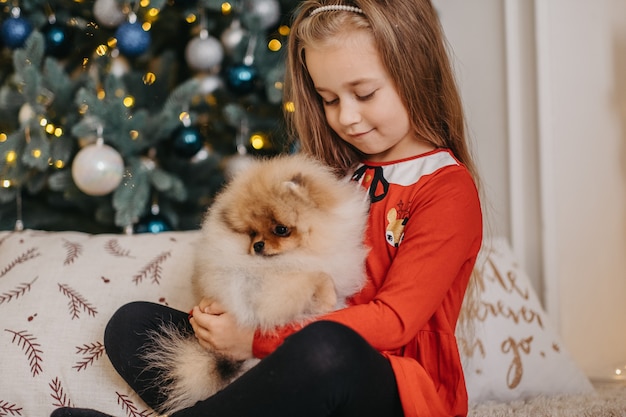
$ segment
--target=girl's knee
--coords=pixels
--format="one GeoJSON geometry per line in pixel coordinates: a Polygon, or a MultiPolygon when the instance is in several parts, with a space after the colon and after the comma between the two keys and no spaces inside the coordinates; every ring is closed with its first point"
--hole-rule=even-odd
{"type": "Polygon", "coordinates": [[[365,340],[360,335],[350,328],[342,324],[331,321],[316,321],[306,326],[299,332],[303,338],[309,340],[316,346],[325,345],[327,349],[340,348],[343,352],[346,346],[361,346],[365,345],[369,346],[365,340]]]}
{"type": "Polygon", "coordinates": [[[334,373],[340,368],[349,368],[353,366],[360,366],[359,362],[363,352],[372,350],[371,346],[359,335],[352,329],[336,322],[328,321],[321,321],[310,324],[294,335],[296,346],[302,360],[314,367],[320,372],[327,372],[334,373]]]}
{"type": "Polygon", "coordinates": [[[137,301],[123,305],[116,310],[107,323],[104,334],[104,342],[105,348],[109,348],[119,343],[120,338],[125,338],[129,335],[136,333],[137,328],[147,319],[154,316],[154,312],[150,307],[151,304],[147,302],[137,301]]]}
{"type": "Polygon", "coordinates": [[[134,346],[139,346],[146,343],[147,335],[152,332],[159,332],[163,326],[174,326],[187,331],[192,331],[191,326],[188,321],[188,313],[182,312],[160,304],[142,301],[135,301],[121,306],[112,316],[106,325],[104,339],[106,348],[115,344],[124,344],[134,346]]]}
{"type": "Polygon", "coordinates": [[[154,304],[149,302],[143,301],[134,301],[123,305],[118,308],[109,321],[117,320],[116,321],[128,320],[132,319],[135,320],[139,318],[146,317],[154,316],[154,304]]]}

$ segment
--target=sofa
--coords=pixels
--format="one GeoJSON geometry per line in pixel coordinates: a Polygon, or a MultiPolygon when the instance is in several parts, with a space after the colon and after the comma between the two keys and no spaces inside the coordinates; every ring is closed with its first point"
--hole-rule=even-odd
{"type": "MultiPolygon", "coordinates": [[[[107,320],[118,307],[133,300],[151,301],[187,311],[195,302],[189,283],[192,265],[192,257],[197,231],[151,233],[129,235],[25,230],[0,232],[0,416],[44,417],[57,407],[66,406],[95,408],[115,416],[143,416],[156,415],[116,373],[108,360],[103,343],[103,333],[107,320]]],[[[473,330],[470,337],[458,335],[470,399],[472,416],[561,415],[626,416],[626,385],[622,383],[592,383],[573,361],[562,341],[552,327],[527,276],[520,267],[505,238],[495,238],[485,243],[478,262],[480,299],[469,315],[473,330]]]]}

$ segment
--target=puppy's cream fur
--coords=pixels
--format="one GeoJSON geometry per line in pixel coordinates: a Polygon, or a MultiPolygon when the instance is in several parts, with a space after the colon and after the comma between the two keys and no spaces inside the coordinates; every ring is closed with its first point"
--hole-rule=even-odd
{"type": "MultiPolygon", "coordinates": [[[[193,284],[199,300],[204,297],[219,301],[241,325],[267,331],[288,323],[304,322],[322,314],[345,306],[346,299],[360,290],[365,282],[364,262],[367,250],[363,243],[368,207],[365,194],[356,183],[337,179],[328,168],[305,156],[291,155],[256,161],[236,176],[215,199],[204,220],[196,255],[196,268],[193,284]]],[[[164,378],[160,385],[168,399],[158,411],[168,413],[187,407],[215,393],[255,364],[256,360],[234,363],[202,348],[193,335],[184,335],[175,329],[163,329],[163,334],[152,334],[153,346],[145,355],[153,367],[163,372],[164,378]]]]}

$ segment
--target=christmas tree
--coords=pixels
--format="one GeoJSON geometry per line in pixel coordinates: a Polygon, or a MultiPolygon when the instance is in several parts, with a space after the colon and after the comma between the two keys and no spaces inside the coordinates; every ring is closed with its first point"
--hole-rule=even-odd
{"type": "Polygon", "coordinates": [[[4,3],[0,42],[0,229],[76,230],[90,232],[134,232],[193,229],[198,227],[204,212],[229,175],[250,158],[285,152],[287,145],[282,114],[283,47],[289,32],[289,20],[296,0],[88,0],[22,0],[4,3]]]}

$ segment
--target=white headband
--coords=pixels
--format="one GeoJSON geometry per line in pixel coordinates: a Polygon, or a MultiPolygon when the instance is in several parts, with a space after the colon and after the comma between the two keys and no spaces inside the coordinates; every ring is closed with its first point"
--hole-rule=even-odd
{"type": "Polygon", "coordinates": [[[315,9],[308,15],[313,16],[319,13],[327,11],[345,11],[363,14],[363,11],[359,8],[354,6],[344,5],[325,5],[327,6],[322,6],[315,9]]]}

